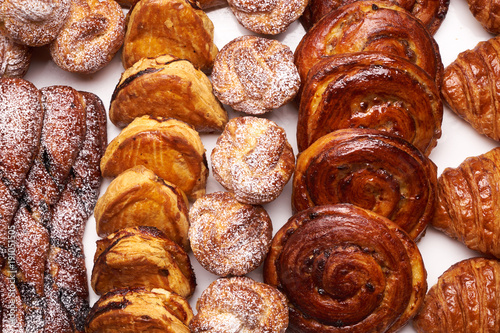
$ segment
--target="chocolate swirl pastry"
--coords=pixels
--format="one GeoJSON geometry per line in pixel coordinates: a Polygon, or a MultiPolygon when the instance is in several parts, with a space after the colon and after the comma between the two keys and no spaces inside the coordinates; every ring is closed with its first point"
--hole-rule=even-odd
{"type": "Polygon", "coordinates": [[[500,100],[496,83],[500,77],[500,68],[496,65],[500,59],[500,37],[495,37],[486,41],[480,42],[471,50],[467,50],[459,54],[455,60],[445,68],[441,93],[445,101],[452,111],[469,123],[476,131],[486,136],[495,140],[500,141],[500,118],[498,109],[500,100]]]}
{"type": "Polygon", "coordinates": [[[298,67],[301,79],[304,80],[310,68],[321,59],[334,54],[364,51],[375,51],[397,55],[406,58],[424,69],[436,82],[439,88],[442,77],[443,67],[437,43],[419,20],[402,8],[389,2],[375,1],[356,1],[331,12],[324,17],[310,30],[304,36],[295,50],[295,63],[298,67]]]}
{"type": "Polygon", "coordinates": [[[414,319],[413,326],[418,333],[437,333],[441,332],[460,333],[495,332],[499,330],[500,324],[500,319],[498,315],[500,308],[498,301],[500,294],[500,262],[494,259],[478,258],[470,258],[456,263],[442,274],[435,285],[431,287],[425,298],[422,309],[414,319]]]}
{"type": "Polygon", "coordinates": [[[340,203],[350,203],[372,211],[390,219],[407,232],[411,238],[418,240],[423,234],[434,213],[437,177],[435,165],[410,143],[392,134],[376,130],[366,129],[342,129],[325,135],[310,146],[298,156],[292,191],[292,209],[296,212],[315,206],[340,203]]]}
{"type": "Polygon", "coordinates": [[[500,258],[500,240],[498,236],[500,232],[500,208],[498,204],[500,197],[500,190],[497,186],[500,182],[500,148],[497,147],[482,155],[467,158],[456,168],[447,168],[443,171],[438,179],[436,213],[431,223],[437,229],[443,231],[446,235],[458,240],[473,250],[500,258]]]}
{"type": "Polygon", "coordinates": [[[500,32],[500,20],[497,14],[498,10],[499,2],[495,0],[468,0],[469,9],[473,15],[486,31],[497,36],[500,32]]]}
{"type": "Polygon", "coordinates": [[[320,61],[312,67],[304,84],[300,102],[297,132],[298,151],[302,151],[322,136],[332,131],[343,128],[372,128],[396,134],[411,143],[427,156],[436,145],[441,133],[441,126],[443,115],[443,107],[439,92],[433,80],[419,67],[404,58],[377,52],[361,52],[330,56],[320,61]]]}
{"type": "Polygon", "coordinates": [[[427,288],[426,273],[418,247],[404,231],[391,221],[370,211],[349,204],[339,204],[313,207],[298,213],[290,218],[274,237],[269,255],[266,259],[264,270],[264,281],[279,288],[288,298],[292,332],[395,332],[407,323],[420,310],[427,288]]]}

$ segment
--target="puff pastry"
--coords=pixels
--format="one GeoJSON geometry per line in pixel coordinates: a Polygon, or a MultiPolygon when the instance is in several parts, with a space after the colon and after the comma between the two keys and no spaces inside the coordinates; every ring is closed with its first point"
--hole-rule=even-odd
{"type": "Polygon", "coordinates": [[[499,3],[494,0],[489,1],[477,0],[469,0],[467,1],[469,8],[469,10],[486,31],[494,35],[498,35],[500,32],[500,20],[497,14],[498,10],[499,3]]]}
{"type": "Polygon", "coordinates": [[[194,7],[188,2],[184,0],[147,0],[138,2],[129,13],[127,28],[122,54],[122,60],[124,68],[128,68],[142,58],[154,58],[166,53],[179,58],[188,60],[197,68],[207,73],[211,72],[218,49],[214,42],[214,30],[213,23],[203,11],[194,7]]]}
{"type": "Polygon", "coordinates": [[[156,117],[173,117],[193,125],[198,132],[221,132],[228,120],[228,115],[213,93],[212,83],[204,73],[196,69],[189,61],[166,55],[151,59],[141,59],[121,75],[120,81],[116,87],[112,96],[109,112],[110,120],[117,126],[124,127],[137,117],[148,115],[156,117]]]}
{"type": "Polygon", "coordinates": [[[272,222],[267,212],[262,206],[239,203],[230,192],[214,192],[196,200],[189,212],[189,220],[191,224],[189,230],[189,238],[193,254],[203,267],[212,273],[219,276],[242,276],[256,269],[263,261],[268,251],[272,237],[272,222]]]}
{"type": "Polygon", "coordinates": [[[184,250],[189,251],[188,230],[189,226],[188,213],[189,204],[185,195],[178,187],[165,181],[144,166],[138,165],[125,171],[112,180],[105,192],[98,200],[94,210],[97,234],[101,237],[105,237],[126,227],[145,226],[150,226],[158,228],[170,239],[182,246],[184,250]]]}
{"type": "Polygon", "coordinates": [[[443,117],[443,107],[440,95],[434,81],[421,68],[404,58],[377,52],[354,53],[333,55],[322,60],[312,67],[304,84],[300,103],[297,130],[297,142],[299,151],[302,151],[319,138],[332,131],[343,128],[372,128],[392,133],[404,138],[428,156],[437,143],[437,139],[441,137],[441,125],[443,117]]]}
{"type": "Polygon", "coordinates": [[[208,169],[204,146],[198,132],[186,123],[172,118],[157,118],[146,116],[137,118],[121,131],[119,135],[110,142],[101,161],[101,170],[104,177],[115,177],[124,171],[136,165],[143,165],[147,167],[161,178],[178,186],[187,196],[192,201],[205,194],[208,169]]]}
{"type": "Polygon", "coordinates": [[[264,281],[278,288],[288,297],[291,329],[298,332],[395,332],[416,315],[422,304],[427,288],[426,273],[418,247],[404,231],[391,221],[373,212],[349,204],[339,204],[314,207],[300,212],[290,218],[274,237],[269,255],[266,259],[264,270],[264,281]]]}
{"type": "Polygon", "coordinates": [[[495,37],[486,41],[480,42],[472,49],[460,53],[454,61],[445,68],[441,93],[445,101],[452,111],[469,123],[476,131],[488,137],[498,141],[500,140],[500,116],[499,118],[500,98],[498,92],[499,88],[495,86],[500,76],[500,70],[497,65],[499,59],[500,49],[500,37],[495,37]]]}
{"type": "Polygon", "coordinates": [[[11,39],[5,36],[0,34],[0,77],[15,77],[22,78],[27,72],[31,63],[32,49],[29,47],[15,42],[11,39]]]}
{"type": "Polygon", "coordinates": [[[296,212],[315,206],[340,203],[350,203],[372,211],[390,219],[407,232],[413,239],[418,240],[425,231],[434,214],[437,178],[435,165],[410,143],[394,135],[377,130],[365,129],[341,129],[326,135],[315,142],[299,155],[293,180],[292,195],[292,209],[296,212]]]}
{"type": "Polygon", "coordinates": [[[418,315],[414,318],[413,326],[418,333],[436,333],[441,332],[458,333],[497,332],[500,328],[499,306],[498,301],[500,289],[500,262],[494,259],[478,258],[469,258],[454,264],[439,277],[437,283],[431,287],[425,298],[423,307],[418,315]]]}
{"type": "Polygon", "coordinates": [[[267,284],[255,281],[247,277],[233,277],[229,278],[221,278],[211,283],[198,299],[196,307],[198,312],[189,325],[192,333],[211,332],[248,332],[258,333],[271,332],[284,333],[288,325],[288,313],[286,297],[276,288],[267,284]]]}

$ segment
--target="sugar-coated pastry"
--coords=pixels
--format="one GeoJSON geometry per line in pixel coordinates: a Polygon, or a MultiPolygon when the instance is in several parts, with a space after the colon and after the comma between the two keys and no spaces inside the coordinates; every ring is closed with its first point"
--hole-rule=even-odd
{"type": "Polygon", "coordinates": [[[264,266],[264,281],[269,284],[275,286],[287,296],[292,332],[310,333],[325,332],[370,332],[377,333],[397,331],[416,315],[421,306],[427,289],[426,272],[420,252],[414,241],[400,228],[388,219],[370,211],[348,204],[338,204],[313,207],[300,212],[291,217],[275,236],[264,266]]]}
{"type": "Polygon", "coordinates": [[[300,78],[296,67],[293,61],[293,53],[289,47],[278,41],[256,36],[240,36],[231,41],[223,47],[216,57],[212,74],[212,81],[216,97],[223,103],[229,105],[235,110],[254,115],[262,114],[278,108],[294,98],[300,88],[300,78]]]}
{"type": "Polygon", "coordinates": [[[200,333],[204,332],[211,333],[230,332],[253,333],[284,333],[288,326],[288,313],[286,297],[274,287],[261,282],[257,282],[247,277],[232,277],[228,278],[221,278],[211,283],[208,288],[204,290],[197,302],[196,308],[198,312],[194,317],[189,326],[192,333],[200,333]]]}
{"type": "Polygon", "coordinates": [[[229,121],[211,153],[212,170],[215,178],[226,190],[233,193],[238,201],[250,204],[261,204],[270,202],[278,197],[293,174],[295,161],[293,150],[286,137],[286,131],[271,120],[251,116],[234,118],[229,121]]]}
{"type": "Polygon", "coordinates": [[[15,42],[11,39],[1,34],[0,35],[0,77],[15,77],[22,78],[27,72],[31,62],[32,48],[15,42]]]}
{"type": "Polygon", "coordinates": [[[190,210],[189,215],[190,226],[189,231],[189,238],[193,254],[203,267],[212,273],[219,276],[242,276],[257,268],[263,262],[268,250],[272,237],[272,223],[269,216],[263,207],[259,205],[251,205],[238,202],[232,193],[226,192],[215,192],[206,195],[196,200],[190,210]]]}

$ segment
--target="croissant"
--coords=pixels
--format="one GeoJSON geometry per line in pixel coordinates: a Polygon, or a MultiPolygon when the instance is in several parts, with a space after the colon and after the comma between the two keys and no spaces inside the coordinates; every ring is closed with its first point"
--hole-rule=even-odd
{"type": "Polygon", "coordinates": [[[500,199],[500,190],[497,185],[500,181],[500,146],[482,155],[467,158],[456,168],[447,168],[443,171],[438,179],[436,213],[431,223],[437,229],[442,231],[449,236],[458,240],[473,250],[500,258],[500,239],[496,236],[500,234],[500,209],[497,204],[500,199]]]}
{"type": "Polygon", "coordinates": [[[498,302],[500,286],[500,262],[494,259],[478,258],[470,258],[459,262],[453,265],[440,276],[436,284],[430,288],[428,293],[425,297],[422,309],[414,319],[413,326],[418,333],[438,333],[442,332],[457,333],[498,332],[500,326],[499,307],[498,302]]]}
{"type": "Polygon", "coordinates": [[[391,221],[373,212],[348,204],[338,204],[312,207],[293,215],[274,237],[264,268],[264,282],[277,287],[287,296],[290,316],[290,326],[293,332],[395,332],[416,315],[421,306],[427,289],[426,272],[418,247],[404,231],[391,221]]]}
{"type": "Polygon", "coordinates": [[[497,15],[498,7],[498,2],[494,0],[487,1],[475,0],[469,0],[467,1],[469,8],[469,10],[486,31],[494,35],[498,35],[500,32],[500,20],[497,15]]]}
{"type": "Polygon", "coordinates": [[[496,65],[500,57],[500,37],[495,37],[486,41],[480,42],[472,49],[461,52],[451,64],[447,66],[444,72],[443,81],[441,92],[444,99],[452,111],[469,123],[476,131],[486,136],[495,140],[500,141],[500,117],[498,117],[498,105],[500,102],[500,98],[497,91],[496,84],[500,75],[500,68],[496,65]]]}
{"type": "Polygon", "coordinates": [[[5,36],[0,34],[0,77],[15,77],[22,78],[27,72],[31,63],[32,51],[30,47],[17,43],[5,36]]]}
{"type": "Polygon", "coordinates": [[[337,129],[358,127],[379,129],[398,135],[411,143],[428,156],[441,135],[441,126],[443,115],[443,107],[439,92],[433,80],[419,67],[404,58],[377,52],[354,53],[333,55],[322,60],[312,67],[304,84],[300,103],[297,130],[297,143],[300,152],[322,136],[337,129]]]}

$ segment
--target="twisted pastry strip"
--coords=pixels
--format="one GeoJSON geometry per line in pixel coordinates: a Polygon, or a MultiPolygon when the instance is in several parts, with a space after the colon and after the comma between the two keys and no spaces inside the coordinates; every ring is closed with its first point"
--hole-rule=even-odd
{"type": "Polygon", "coordinates": [[[443,114],[443,105],[434,81],[419,67],[403,58],[396,56],[374,52],[360,52],[362,53],[342,54],[327,57],[312,67],[304,84],[300,103],[297,136],[299,151],[303,150],[322,136],[332,131],[342,128],[362,127],[378,129],[398,135],[411,143],[428,156],[437,143],[437,139],[441,136],[441,126],[443,114]]]}
{"type": "Polygon", "coordinates": [[[264,281],[279,288],[288,297],[290,314],[290,325],[293,332],[395,332],[415,316],[421,305],[427,289],[426,273],[420,253],[416,245],[401,228],[382,216],[355,206],[344,204],[312,207],[291,217],[275,236],[264,267],[264,281]]]}
{"type": "Polygon", "coordinates": [[[500,69],[497,65],[500,57],[500,37],[495,37],[479,43],[473,49],[462,52],[457,57],[451,64],[446,67],[444,74],[442,88],[441,92],[444,99],[452,111],[469,123],[476,131],[500,142],[500,117],[498,116],[500,107],[500,87],[497,86],[497,82],[500,77],[500,69]]]}
{"type": "Polygon", "coordinates": [[[295,213],[313,206],[340,203],[350,203],[372,211],[390,219],[407,232],[413,239],[418,240],[423,234],[434,213],[436,185],[437,179],[435,165],[411,144],[404,140],[391,134],[375,130],[361,129],[343,129],[328,134],[319,139],[299,155],[293,181],[292,196],[292,206],[295,213]]]}

